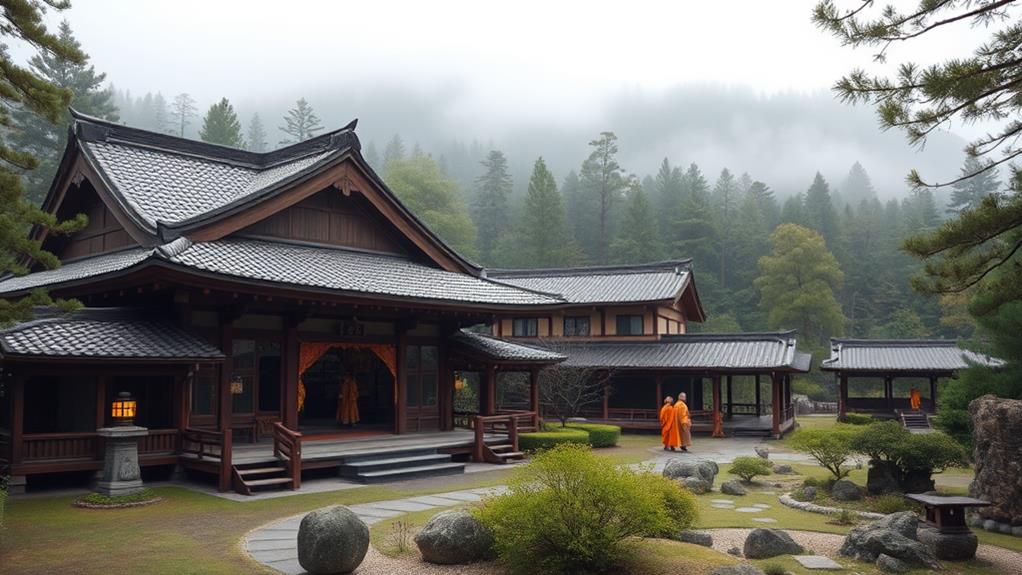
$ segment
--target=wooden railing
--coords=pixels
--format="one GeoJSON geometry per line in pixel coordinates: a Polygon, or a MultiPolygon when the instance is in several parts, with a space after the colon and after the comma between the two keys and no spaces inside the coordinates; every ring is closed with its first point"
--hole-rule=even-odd
{"type": "Polygon", "coordinates": [[[222,431],[215,431],[191,428],[187,428],[182,434],[181,447],[181,453],[193,455],[199,460],[210,460],[219,462],[218,485],[220,491],[226,491],[230,489],[232,474],[232,433],[230,429],[222,431]]]}
{"type": "MultiPolygon", "coordinates": [[[[757,414],[757,404],[753,403],[732,403],[730,406],[730,414],[749,415],[753,415],[757,414]]],[[[769,407],[761,404],[759,407],[759,413],[764,414],[769,413],[769,407]]],[[[727,413],[729,409],[728,404],[724,404],[723,408],[727,413]]]]}
{"type": "Polygon", "coordinates": [[[519,443],[518,438],[519,432],[523,430],[519,423],[524,421],[529,422],[530,426],[524,429],[538,430],[538,414],[534,412],[513,412],[503,414],[487,416],[475,416],[471,425],[474,432],[474,440],[473,461],[480,462],[504,462],[498,457],[494,456],[492,451],[487,447],[485,440],[486,434],[495,435],[506,435],[511,446],[511,450],[515,452],[519,451],[519,443]]]}
{"type": "Polygon", "coordinates": [[[95,432],[82,432],[78,433],[59,433],[27,434],[22,437],[22,461],[66,460],[88,460],[101,459],[102,455],[99,450],[100,441],[95,432]]]}
{"type": "Polygon", "coordinates": [[[279,422],[273,422],[273,428],[274,456],[285,461],[292,481],[292,490],[300,489],[302,462],[302,434],[291,430],[279,422]]]}
{"type": "Polygon", "coordinates": [[[138,450],[140,455],[166,453],[176,453],[178,449],[180,433],[178,429],[156,429],[149,430],[147,435],[140,438],[138,450]]]}

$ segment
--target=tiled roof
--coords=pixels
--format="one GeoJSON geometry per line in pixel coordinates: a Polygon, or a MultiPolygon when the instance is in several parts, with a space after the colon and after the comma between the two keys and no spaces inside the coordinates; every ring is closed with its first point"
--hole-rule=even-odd
{"type": "Polygon", "coordinates": [[[459,346],[472,356],[479,356],[484,360],[529,363],[557,363],[564,360],[566,356],[548,350],[521,344],[489,336],[467,331],[462,331],[452,336],[452,342],[459,346]]]}
{"type": "Polygon", "coordinates": [[[163,261],[183,266],[192,270],[245,279],[349,293],[413,299],[501,305],[542,305],[563,303],[561,299],[462,273],[450,272],[403,258],[354,250],[245,239],[227,239],[192,244],[182,237],[156,249],[133,249],[70,262],[57,269],[0,280],[0,294],[18,292],[123,270],[145,261],[163,261]]]}
{"type": "Polygon", "coordinates": [[[655,341],[622,342],[554,340],[541,340],[540,344],[546,348],[568,356],[564,366],[628,369],[654,368],[696,370],[769,370],[808,371],[808,354],[796,352],[796,338],[794,332],[727,334],[689,334],[663,337],[655,341]]]}
{"type": "Polygon", "coordinates": [[[218,349],[164,320],[146,317],[135,311],[115,308],[84,308],[67,315],[52,309],[37,309],[34,319],[0,331],[0,348],[4,357],[86,358],[139,360],[212,361],[222,360],[224,356],[218,349]]]}
{"type": "Polygon", "coordinates": [[[945,340],[885,340],[841,339],[833,338],[831,342],[831,356],[821,362],[821,369],[829,371],[855,371],[876,372],[899,371],[936,372],[956,371],[976,364],[997,367],[1005,364],[1002,360],[960,348],[956,342],[945,340]]]}
{"type": "Polygon", "coordinates": [[[503,269],[487,270],[488,277],[509,284],[537,291],[560,295],[570,303],[582,304],[648,302],[669,300],[677,297],[690,278],[690,259],[638,265],[526,270],[511,270],[503,269]]]}

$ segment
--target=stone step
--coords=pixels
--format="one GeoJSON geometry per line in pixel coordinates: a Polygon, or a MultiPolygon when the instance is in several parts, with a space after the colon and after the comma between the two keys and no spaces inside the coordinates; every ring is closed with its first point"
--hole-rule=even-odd
{"type": "Polygon", "coordinates": [[[452,462],[438,464],[364,472],[356,475],[351,478],[362,483],[376,483],[407,480],[431,477],[460,474],[464,473],[465,464],[452,462]]]}
{"type": "Polygon", "coordinates": [[[408,448],[394,448],[383,450],[368,450],[364,452],[357,452],[344,456],[342,460],[342,465],[347,465],[360,462],[384,458],[388,459],[419,456],[436,454],[438,450],[434,447],[410,447],[408,448]]]}
{"type": "Polygon", "coordinates": [[[254,475],[261,475],[285,472],[288,470],[284,467],[247,467],[249,468],[238,467],[237,470],[238,474],[243,477],[254,475]]]}
{"type": "Polygon", "coordinates": [[[497,456],[502,458],[506,460],[509,459],[521,459],[525,456],[524,452],[516,451],[512,451],[510,452],[502,452],[496,453],[497,456]]]}
{"type": "Polygon", "coordinates": [[[269,478],[249,480],[242,480],[242,483],[249,487],[290,484],[292,480],[288,477],[272,477],[274,478],[269,478]]]}
{"type": "Polygon", "coordinates": [[[429,453],[426,454],[396,457],[388,457],[376,459],[365,459],[340,465],[339,471],[342,476],[350,476],[365,472],[386,470],[407,467],[416,467],[447,462],[451,462],[451,456],[447,454],[429,453]]]}

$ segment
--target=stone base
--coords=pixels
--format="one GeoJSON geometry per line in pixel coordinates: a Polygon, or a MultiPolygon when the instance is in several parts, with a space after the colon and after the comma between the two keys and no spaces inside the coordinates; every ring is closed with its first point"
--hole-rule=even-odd
{"type": "Polygon", "coordinates": [[[137,445],[138,439],[148,433],[147,429],[133,426],[123,426],[111,428],[101,428],[97,430],[97,435],[105,439],[106,446],[104,464],[101,474],[101,479],[95,483],[95,490],[103,495],[112,496],[132,495],[142,491],[143,487],[138,459],[138,450],[137,445]]]}
{"type": "Polygon", "coordinates": [[[97,482],[94,487],[94,491],[110,497],[133,495],[144,490],[143,482],[140,480],[132,481],[114,481],[110,482],[102,481],[97,482]]]}
{"type": "Polygon", "coordinates": [[[917,532],[918,540],[930,548],[939,559],[946,560],[966,560],[974,558],[978,545],[978,540],[975,534],[971,532],[955,533],[941,533],[936,528],[920,526],[917,532]]]}
{"type": "Polygon", "coordinates": [[[8,493],[12,495],[23,494],[26,492],[26,488],[27,480],[26,476],[10,476],[7,483],[8,493]]]}

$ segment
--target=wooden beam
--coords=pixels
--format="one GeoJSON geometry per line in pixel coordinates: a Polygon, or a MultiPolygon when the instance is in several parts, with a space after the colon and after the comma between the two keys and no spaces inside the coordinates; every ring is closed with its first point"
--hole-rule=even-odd
{"type": "Polygon", "coordinates": [[[405,364],[405,358],[407,343],[407,332],[398,325],[397,330],[396,346],[397,348],[397,376],[395,380],[394,406],[395,428],[395,433],[400,434],[406,433],[408,428],[407,411],[407,386],[405,364]]]}
{"type": "Polygon", "coordinates": [[[24,377],[20,374],[15,373],[13,377],[13,381],[11,387],[11,403],[12,407],[11,420],[11,459],[12,465],[20,463],[22,459],[23,439],[24,417],[25,404],[24,397],[24,377]]]}
{"type": "Polygon", "coordinates": [[[712,387],[713,427],[712,436],[718,438],[725,437],[722,427],[721,404],[721,378],[719,374],[712,374],[712,387]]]}
{"type": "Polygon", "coordinates": [[[663,400],[663,391],[662,387],[663,379],[663,375],[661,371],[657,371],[655,374],[656,394],[656,398],[654,404],[654,409],[659,410],[663,400]]]}
{"type": "MultiPolygon", "coordinates": [[[[540,400],[539,377],[539,368],[532,368],[529,373],[530,373],[530,410],[539,415],[541,410],[540,400]]],[[[539,430],[537,425],[537,431],[539,430]]]]}
{"type": "Polygon", "coordinates": [[[761,377],[758,373],[754,376],[755,380],[755,392],[756,414],[757,418],[761,416],[761,377]]]}
{"type": "Polygon", "coordinates": [[[609,378],[605,378],[603,384],[602,412],[602,418],[606,420],[609,418],[609,378]]]}
{"type": "Polygon", "coordinates": [[[930,396],[932,413],[935,414],[937,413],[937,377],[932,376],[929,378],[930,390],[930,396]]]}
{"type": "Polygon", "coordinates": [[[284,370],[284,379],[282,424],[293,431],[298,431],[300,427],[298,405],[298,388],[300,379],[299,368],[300,345],[297,327],[302,321],[299,317],[292,316],[285,318],[282,347],[284,370]]]}
{"type": "Polygon", "coordinates": [[[230,385],[233,374],[233,318],[229,316],[221,316],[219,339],[220,347],[227,359],[221,366],[219,382],[219,399],[218,428],[225,433],[231,429],[233,414],[233,404],[230,389],[230,385]]]}
{"type": "Polygon", "coordinates": [[[848,387],[848,376],[842,372],[838,377],[839,379],[839,401],[838,414],[839,418],[845,418],[847,411],[848,387]]]}
{"type": "Polygon", "coordinates": [[[781,434],[780,426],[781,422],[781,389],[783,376],[779,372],[774,372],[771,377],[772,417],[772,435],[776,438],[780,438],[781,434]]]}
{"type": "Polygon", "coordinates": [[[727,410],[727,414],[728,418],[733,418],[733,391],[732,387],[733,381],[732,375],[726,375],[726,392],[727,410]]]}

